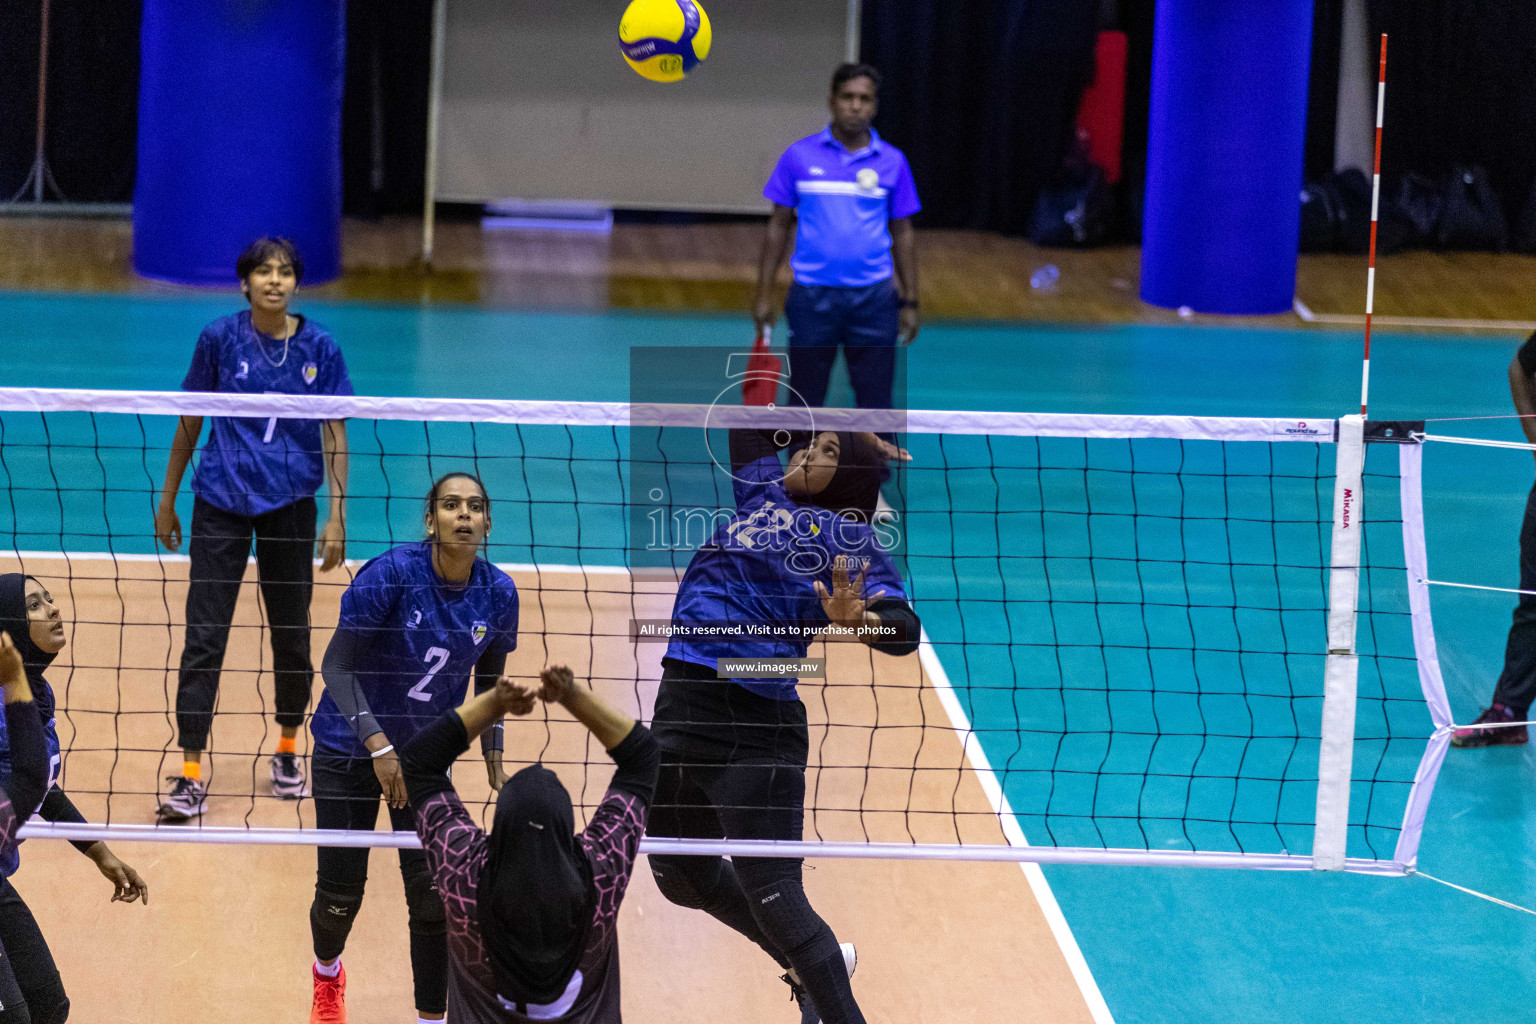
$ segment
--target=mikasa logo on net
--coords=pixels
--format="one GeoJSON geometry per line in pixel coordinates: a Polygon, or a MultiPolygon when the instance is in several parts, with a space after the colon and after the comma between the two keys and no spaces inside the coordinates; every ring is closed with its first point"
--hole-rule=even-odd
{"type": "Polygon", "coordinates": [[[1306,421],[1291,421],[1277,426],[1276,433],[1292,436],[1332,436],[1331,423],[1319,424],[1310,423],[1306,421]]]}

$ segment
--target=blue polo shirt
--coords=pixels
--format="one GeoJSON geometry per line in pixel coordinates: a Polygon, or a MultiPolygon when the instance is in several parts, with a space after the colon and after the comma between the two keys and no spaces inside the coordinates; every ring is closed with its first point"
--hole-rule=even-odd
{"type": "MultiPolygon", "coordinates": [[[[234,417],[215,417],[199,458],[192,484],[194,493],[220,509],[252,518],[314,495],[322,484],[324,471],[320,420],[234,417]]],[[[258,334],[247,310],[211,322],[200,334],[181,389],[202,392],[352,395],[353,389],[339,347],[326,329],[304,317],[289,343],[258,334]]]]}
{"type": "Polygon", "coordinates": [[[773,203],[796,209],[798,220],[795,246],[791,264],[796,282],[807,285],[865,287],[890,278],[894,272],[888,221],[908,217],[919,211],[920,205],[906,157],[871,129],[869,145],[851,153],[832,136],[830,127],[794,143],[782,154],[762,193],[773,203]]]}

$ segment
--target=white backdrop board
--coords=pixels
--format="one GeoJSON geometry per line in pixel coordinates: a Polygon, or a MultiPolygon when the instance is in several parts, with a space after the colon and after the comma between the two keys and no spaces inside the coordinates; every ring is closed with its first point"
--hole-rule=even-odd
{"type": "Polygon", "coordinates": [[[858,0],[706,0],[715,38],[708,60],[681,83],[648,82],[629,69],[619,54],[617,29],[626,0],[448,0],[442,34],[434,193],[439,200],[477,202],[508,198],[585,201],[616,207],[734,212],[765,212],[761,189],[779,153],[792,141],[820,129],[827,121],[826,99],[831,71],[856,47],[858,0]]]}

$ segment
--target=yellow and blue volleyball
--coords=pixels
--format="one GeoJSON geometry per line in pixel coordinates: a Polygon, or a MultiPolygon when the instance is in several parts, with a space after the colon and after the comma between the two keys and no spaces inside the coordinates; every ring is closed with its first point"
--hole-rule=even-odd
{"type": "Polygon", "coordinates": [[[631,0],[621,20],[619,36],[622,55],[631,68],[643,77],[658,82],[678,82],[708,57],[712,39],[711,25],[703,7],[694,0],[631,0]]]}

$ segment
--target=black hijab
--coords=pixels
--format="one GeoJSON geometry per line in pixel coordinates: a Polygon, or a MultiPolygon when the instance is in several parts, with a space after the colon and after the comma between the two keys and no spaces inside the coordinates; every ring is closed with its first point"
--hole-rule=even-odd
{"type": "MultiPolygon", "coordinates": [[[[868,523],[872,521],[877,505],[884,462],[879,452],[867,444],[856,434],[839,431],[840,452],[838,465],[831,480],[821,491],[811,495],[791,495],[796,504],[820,507],[854,520],[868,523]]],[[[807,432],[800,432],[790,449],[791,456],[808,446],[815,439],[807,432]]]]}
{"type": "Polygon", "coordinates": [[[27,581],[36,578],[19,573],[0,574],[0,631],[7,632],[21,655],[41,720],[46,724],[54,715],[54,696],[43,675],[44,671],[55,660],[56,654],[45,652],[32,641],[26,606],[25,590],[27,581]]]}
{"type": "Polygon", "coordinates": [[[541,765],[532,765],[514,774],[500,790],[489,845],[489,856],[478,886],[478,912],[483,937],[499,997],[514,1003],[548,1004],[559,1000],[580,964],[597,900],[590,864],[575,832],[573,810],[569,795],[556,775],[541,765]]]}

